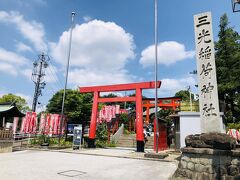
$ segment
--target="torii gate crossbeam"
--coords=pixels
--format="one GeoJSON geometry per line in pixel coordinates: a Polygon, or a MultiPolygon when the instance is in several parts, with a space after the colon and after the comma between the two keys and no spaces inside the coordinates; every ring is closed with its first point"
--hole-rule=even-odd
{"type": "MultiPolygon", "coordinates": [[[[96,129],[97,121],[98,103],[103,102],[116,102],[135,101],[136,103],[136,134],[137,148],[137,152],[144,152],[144,144],[143,125],[143,121],[142,106],[143,108],[142,99],[142,89],[151,89],[155,88],[155,83],[156,82],[153,81],[149,82],[133,83],[127,84],[123,84],[111,85],[103,86],[81,87],[79,89],[80,93],[93,93],[94,95],[93,99],[92,112],[90,125],[90,129],[88,147],[91,148],[95,147],[95,141],[96,129]],[[126,90],[135,90],[136,92],[136,96],[134,97],[124,97],[106,98],[102,98],[99,96],[101,91],[102,92],[124,91],[128,91],[126,90]]],[[[161,82],[162,81],[158,81],[157,84],[157,88],[160,88],[161,82]]]]}

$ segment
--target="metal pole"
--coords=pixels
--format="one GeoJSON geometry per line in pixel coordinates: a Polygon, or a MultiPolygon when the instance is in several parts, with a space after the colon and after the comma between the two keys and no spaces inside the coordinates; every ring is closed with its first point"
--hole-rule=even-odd
{"type": "MultiPolygon", "coordinates": [[[[124,108],[126,111],[126,100],[124,103],[124,108]]],[[[126,96],[126,90],[125,92],[125,98],[126,96]]]]}
{"type": "Polygon", "coordinates": [[[191,89],[189,85],[189,89],[190,101],[190,110],[192,113],[192,102],[191,93],[191,89]]]}
{"type": "Polygon", "coordinates": [[[74,17],[76,14],[77,13],[73,12],[71,14],[71,26],[70,31],[69,46],[68,57],[66,71],[65,83],[63,95],[62,104],[61,114],[60,129],[58,143],[60,147],[60,142],[62,129],[63,123],[64,107],[65,98],[66,94],[67,83],[68,77],[69,65],[71,53],[71,46],[72,38],[72,34],[74,23],[74,17]]]}
{"type": "Polygon", "coordinates": [[[159,137],[158,122],[158,118],[157,114],[158,108],[158,100],[157,83],[157,79],[158,81],[157,74],[158,56],[157,48],[158,44],[158,10],[157,12],[158,6],[158,0],[155,0],[155,113],[156,129],[156,153],[158,153],[158,147],[159,137]]]}

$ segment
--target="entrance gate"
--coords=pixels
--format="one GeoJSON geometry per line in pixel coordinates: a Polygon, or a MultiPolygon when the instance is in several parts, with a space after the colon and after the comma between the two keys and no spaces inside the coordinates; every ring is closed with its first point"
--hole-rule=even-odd
{"type": "MultiPolygon", "coordinates": [[[[150,82],[133,83],[127,84],[110,85],[104,86],[80,87],[82,88],[79,89],[80,93],[92,93],[94,94],[93,101],[91,118],[90,127],[89,138],[88,147],[90,148],[94,148],[95,146],[95,141],[96,129],[97,121],[98,103],[109,102],[125,102],[129,101],[136,102],[136,123],[135,121],[136,130],[137,152],[144,152],[144,145],[143,124],[143,112],[142,93],[142,89],[151,89],[155,88],[155,83],[156,82],[152,81],[150,82]],[[106,98],[102,98],[99,96],[101,91],[102,92],[124,91],[129,91],[131,90],[135,90],[136,92],[136,96],[134,97],[122,97],[106,98]]],[[[157,88],[160,88],[161,82],[162,81],[158,81],[157,84],[157,88]]]]}

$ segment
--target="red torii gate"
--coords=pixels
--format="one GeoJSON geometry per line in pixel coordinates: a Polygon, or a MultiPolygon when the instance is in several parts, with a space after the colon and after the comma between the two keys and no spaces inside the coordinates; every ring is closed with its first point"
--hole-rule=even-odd
{"type": "MultiPolygon", "coordinates": [[[[172,108],[175,112],[176,108],[179,108],[181,103],[180,103],[182,99],[178,97],[167,97],[165,98],[158,98],[158,101],[157,106],[163,108],[164,110],[167,109],[171,108],[171,110],[172,108]]],[[[153,98],[147,98],[143,99],[143,107],[147,108],[146,109],[146,121],[148,125],[150,119],[149,115],[150,116],[149,112],[150,108],[156,107],[155,106],[155,99],[153,98]]]]}
{"type": "MultiPolygon", "coordinates": [[[[142,97],[142,89],[151,89],[155,88],[155,83],[156,82],[153,81],[149,82],[134,83],[126,84],[122,84],[112,85],[100,86],[84,87],[80,87],[79,89],[80,93],[94,93],[93,101],[91,118],[90,127],[89,138],[88,147],[90,148],[94,148],[95,146],[95,141],[96,129],[97,121],[98,103],[109,102],[120,102],[135,101],[136,103],[136,134],[137,148],[137,152],[144,152],[144,145],[143,124],[143,115],[142,108],[143,110],[142,97]],[[136,92],[136,96],[134,97],[122,97],[106,98],[102,98],[99,96],[101,91],[102,92],[122,91],[126,91],[127,90],[135,90],[136,92]]],[[[157,88],[160,88],[161,82],[162,81],[158,81],[157,84],[157,88]]]]}

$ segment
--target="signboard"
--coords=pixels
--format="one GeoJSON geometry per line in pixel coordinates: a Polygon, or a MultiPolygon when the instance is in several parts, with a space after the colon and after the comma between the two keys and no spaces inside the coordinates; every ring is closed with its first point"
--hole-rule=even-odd
{"type": "Polygon", "coordinates": [[[77,127],[81,127],[82,129],[82,125],[80,124],[68,124],[67,127],[67,135],[69,136],[73,136],[74,134],[74,128],[77,127]]]}
{"type": "Polygon", "coordinates": [[[81,148],[82,133],[82,127],[74,127],[73,134],[73,149],[79,149],[80,146],[81,148]]]}
{"type": "Polygon", "coordinates": [[[201,122],[201,128],[203,133],[212,132],[221,132],[221,121],[219,111],[219,106],[218,95],[217,84],[216,73],[215,60],[214,45],[212,27],[212,20],[210,11],[205,13],[194,15],[195,42],[196,46],[197,73],[198,71],[199,102],[201,122]]]}

